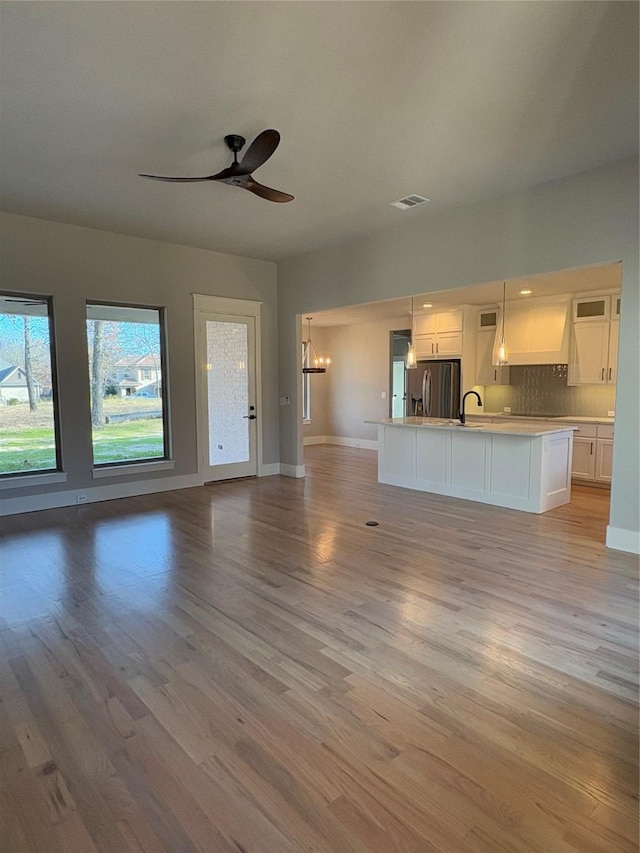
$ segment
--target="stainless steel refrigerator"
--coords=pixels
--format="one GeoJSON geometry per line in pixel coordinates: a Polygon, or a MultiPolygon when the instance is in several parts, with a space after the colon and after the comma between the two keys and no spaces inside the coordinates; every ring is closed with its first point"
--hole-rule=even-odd
{"type": "Polygon", "coordinates": [[[451,419],[457,417],[460,405],[460,360],[426,360],[417,362],[417,368],[406,369],[406,415],[451,419]]]}

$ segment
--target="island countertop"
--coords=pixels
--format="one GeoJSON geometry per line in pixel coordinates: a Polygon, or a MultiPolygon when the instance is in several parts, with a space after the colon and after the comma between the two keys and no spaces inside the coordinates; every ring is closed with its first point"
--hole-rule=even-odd
{"type": "Polygon", "coordinates": [[[366,421],[378,425],[378,481],[382,483],[534,513],[542,513],[568,502],[570,498],[573,434],[578,427],[570,424],[528,423],[469,423],[463,426],[459,421],[410,416],[366,421]]]}
{"type": "Polygon", "coordinates": [[[468,423],[464,425],[456,420],[449,420],[434,418],[425,418],[414,416],[407,417],[366,420],[365,423],[376,424],[380,426],[392,426],[431,429],[463,431],[470,434],[476,433],[487,434],[512,435],[535,437],[577,429],[577,427],[559,423],[557,427],[544,426],[530,423],[468,423]]]}

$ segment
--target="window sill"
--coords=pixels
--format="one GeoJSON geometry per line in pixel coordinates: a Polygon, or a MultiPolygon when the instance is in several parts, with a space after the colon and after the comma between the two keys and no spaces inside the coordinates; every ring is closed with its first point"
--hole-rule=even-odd
{"type": "Polygon", "coordinates": [[[14,477],[0,479],[0,490],[23,488],[67,482],[67,474],[64,472],[48,472],[50,473],[17,475],[14,477]]]}
{"type": "Polygon", "coordinates": [[[129,464],[115,465],[106,467],[94,468],[92,472],[93,479],[98,479],[122,476],[173,469],[175,466],[175,460],[161,460],[157,461],[152,461],[135,464],[129,464]]]}

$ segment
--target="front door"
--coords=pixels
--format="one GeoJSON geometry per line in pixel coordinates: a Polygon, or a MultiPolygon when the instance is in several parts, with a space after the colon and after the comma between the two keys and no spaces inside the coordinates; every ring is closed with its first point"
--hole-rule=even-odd
{"type": "Polygon", "coordinates": [[[198,319],[199,405],[199,467],[205,481],[219,480],[257,475],[257,430],[255,317],[200,313],[198,319]]]}

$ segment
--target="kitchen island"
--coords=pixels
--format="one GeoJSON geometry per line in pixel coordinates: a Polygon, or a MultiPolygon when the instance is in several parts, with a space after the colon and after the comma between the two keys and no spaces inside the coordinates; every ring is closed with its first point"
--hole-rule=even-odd
{"type": "Polygon", "coordinates": [[[378,425],[378,482],[539,514],[568,502],[571,494],[571,465],[574,427],[558,424],[557,428],[531,424],[467,423],[430,418],[407,417],[366,421],[378,425]]]}

